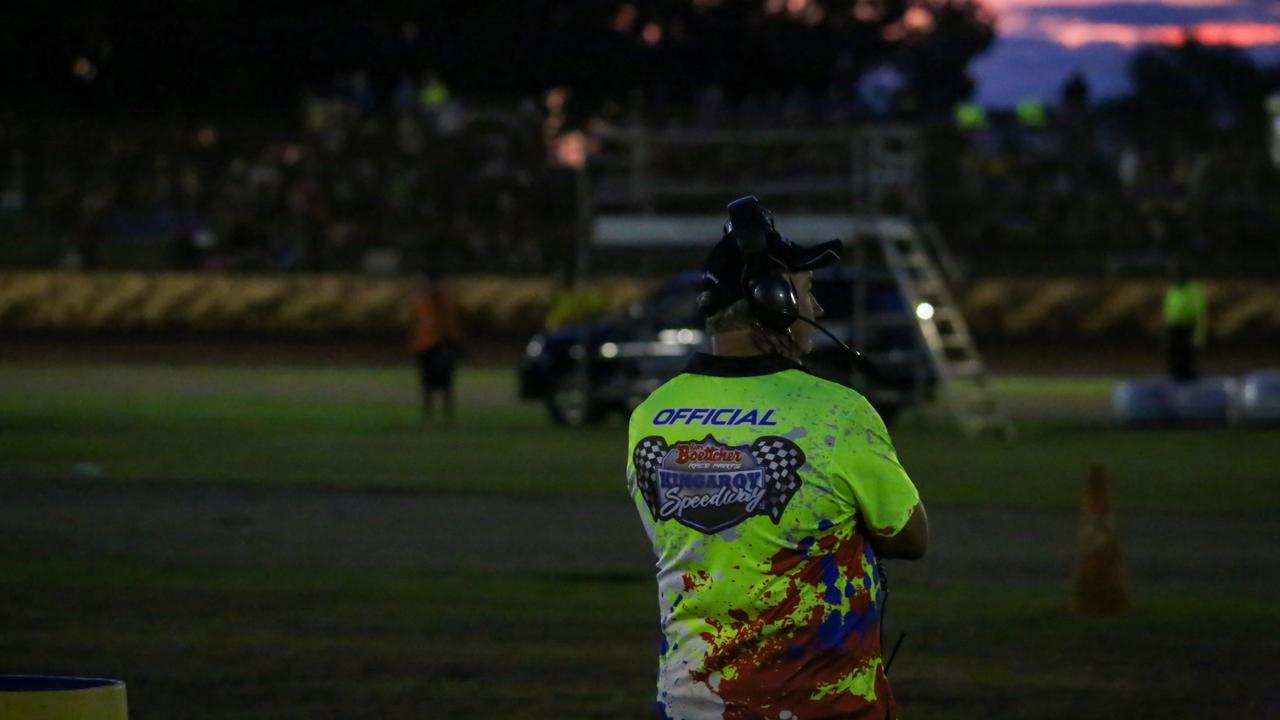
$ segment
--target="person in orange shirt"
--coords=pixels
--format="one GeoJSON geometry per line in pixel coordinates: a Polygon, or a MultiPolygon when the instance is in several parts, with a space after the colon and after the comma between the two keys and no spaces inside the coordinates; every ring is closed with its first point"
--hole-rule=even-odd
{"type": "Polygon", "coordinates": [[[453,380],[461,337],[461,325],[456,301],[451,291],[428,275],[424,275],[414,297],[412,326],[409,341],[410,348],[417,358],[422,404],[423,419],[427,420],[433,417],[433,395],[439,393],[442,398],[442,408],[445,419],[453,419],[455,407],[453,380]]]}

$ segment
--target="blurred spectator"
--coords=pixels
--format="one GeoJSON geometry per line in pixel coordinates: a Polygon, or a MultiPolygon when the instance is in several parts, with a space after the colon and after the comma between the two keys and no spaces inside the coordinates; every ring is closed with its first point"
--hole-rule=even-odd
{"type": "Polygon", "coordinates": [[[451,291],[430,274],[422,274],[414,299],[413,318],[409,344],[417,359],[423,420],[431,420],[434,415],[433,399],[436,394],[441,395],[443,418],[452,420],[455,413],[454,376],[462,335],[457,303],[451,291]]]}
{"type": "Polygon", "coordinates": [[[1207,339],[1208,327],[1208,310],[1203,287],[1190,279],[1185,261],[1180,259],[1175,263],[1172,283],[1166,291],[1163,309],[1163,315],[1166,332],[1166,347],[1168,370],[1174,380],[1182,382],[1195,380],[1198,376],[1195,356],[1197,350],[1203,347],[1207,339]]]}
{"type": "Polygon", "coordinates": [[[608,305],[604,297],[595,289],[580,285],[572,286],[562,277],[557,283],[544,323],[546,331],[554,331],[596,317],[607,311],[608,305]]]}

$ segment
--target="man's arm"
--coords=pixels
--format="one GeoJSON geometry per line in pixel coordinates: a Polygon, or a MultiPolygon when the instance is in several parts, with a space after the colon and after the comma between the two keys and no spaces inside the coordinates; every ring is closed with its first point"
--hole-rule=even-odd
{"type": "Polygon", "coordinates": [[[899,532],[891,536],[881,536],[868,532],[868,537],[873,548],[878,555],[885,558],[894,558],[914,560],[922,558],[927,550],[929,533],[926,511],[921,500],[914,508],[908,521],[899,532]]]}
{"type": "Polygon", "coordinates": [[[879,556],[889,558],[920,559],[927,549],[929,531],[926,513],[918,491],[901,464],[880,416],[863,396],[856,396],[845,420],[852,429],[845,436],[848,441],[837,445],[837,452],[850,490],[850,500],[856,509],[861,532],[879,556]]]}

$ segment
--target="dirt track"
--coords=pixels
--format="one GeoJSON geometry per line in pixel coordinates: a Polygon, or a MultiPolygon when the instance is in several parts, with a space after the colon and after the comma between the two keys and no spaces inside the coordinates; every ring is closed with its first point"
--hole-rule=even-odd
{"type": "MultiPolygon", "coordinates": [[[[397,567],[439,571],[648,574],[652,559],[633,507],[624,499],[587,499],[547,496],[505,497],[296,489],[269,489],[200,484],[99,484],[83,480],[38,481],[0,480],[0,554],[12,557],[120,557],[268,567],[295,566],[397,567]]],[[[1136,587],[1164,591],[1198,586],[1280,600],[1280,556],[1272,545],[1280,533],[1280,518],[1272,515],[1216,516],[1139,513],[1117,518],[1126,559],[1136,587]]],[[[973,581],[994,577],[1011,585],[1068,582],[1077,539],[1078,517],[1074,512],[992,508],[930,507],[934,544],[928,559],[920,564],[895,564],[895,575],[931,582],[973,581]]]]}

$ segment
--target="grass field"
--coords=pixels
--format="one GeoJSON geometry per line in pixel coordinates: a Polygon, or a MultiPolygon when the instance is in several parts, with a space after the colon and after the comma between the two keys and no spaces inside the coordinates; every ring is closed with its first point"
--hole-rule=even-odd
{"type": "MultiPolygon", "coordinates": [[[[622,424],[572,431],[550,428],[538,407],[515,404],[509,370],[476,370],[461,377],[462,412],[453,426],[419,421],[409,372],[396,369],[0,363],[0,671],[108,674],[127,679],[133,718],[644,718],[651,692],[655,627],[652,578],[622,485],[622,424]]],[[[1111,379],[1025,378],[1003,380],[997,388],[1021,416],[1017,440],[965,440],[943,425],[911,417],[893,431],[904,463],[920,486],[934,518],[935,551],[923,564],[895,564],[890,624],[911,634],[892,675],[906,718],[1090,718],[1267,717],[1280,715],[1274,675],[1280,659],[1273,637],[1280,594],[1280,431],[1273,429],[1118,429],[1106,420],[1111,379]],[[1092,462],[1110,466],[1137,610],[1121,619],[1078,619],[1064,610],[1083,477],[1092,462]]]]}
{"type": "MultiPolygon", "coordinates": [[[[460,383],[462,415],[454,425],[425,424],[419,419],[410,373],[395,369],[248,368],[121,365],[111,366],[0,364],[0,471],[10,476],[47,477],[101,473],[112,480],[215,481],[236,483],[491,493],[543,493],[615,496],[621,491],[622,424],[569,432],[549,426],[539,405],[514,403],[514,376],[508,369],[467,372],[460,383]]],[[[945,424],[908,420],[893,432],[904,463],[934,502],[1073,507],[1079,504],[1080,482],[1090,463],[1105,463],[1114,470],[1120,501],[1129,507],[1194,511],[1280,511],[1280,483],[1258,482],[1280,464],[1276,429],[1211,428],[1138,430],[1114,428],[1106,416],[1112,379],[1012,378],[998,385],[1002,395],[1034,416],[1021,421],[1018,441],[963,438],[945,424]]]]}

